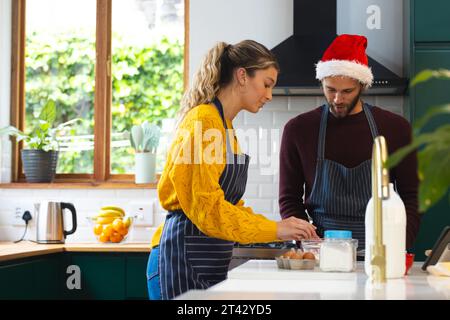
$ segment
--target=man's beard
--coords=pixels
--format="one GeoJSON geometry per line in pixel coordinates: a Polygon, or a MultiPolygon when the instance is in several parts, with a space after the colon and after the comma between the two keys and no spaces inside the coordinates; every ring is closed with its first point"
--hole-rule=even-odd
{"type": "Polygon", "coordinates": [[[358,103],[360,98],[361,93],[361,89],[357,96],[348,104],[341,104],[336,106],[336,104],[335,104],[330,101],[328,101],[329,107],[330,105],[330,110],[335,117],[339,118],[343,118],[350,114],[354,109],[358,103]]]}

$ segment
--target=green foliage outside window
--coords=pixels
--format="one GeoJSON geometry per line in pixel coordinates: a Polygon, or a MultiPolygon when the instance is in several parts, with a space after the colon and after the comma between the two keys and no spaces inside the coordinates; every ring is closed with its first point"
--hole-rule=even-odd
{"type": "MultiPolygon", "coordinates": [[[[27,37],[26,68],[26,126],[33,126],[34,118],[40,113],[45,101],[54,100],[58,109],[56,123],[62,123],[78,117],[86,120],[77,124],[71,129],[70,135],[89,137],[91,143],[78,150],[60,153],[57,173],[91,173],[93,165],[94,101],[95,79],[95,42],[88,37],[83,38],[68,34],[48,35],[34,33],[27,37]]],[[[163,37],[159,42],[140,47],[126,44],[119,37],[113,36],[112,77],[112,130],[113,138],[128,142],[128,137],[113,134],[128,132],[132,126],[146,121],[160,125],[163,119],[174,117],[179,107],[183,88],[183,44],[163,37]]],[[[114,147],[113,140],[111,152],[113,156],[111,172],[116,173],[132,172],[133,160],[132,146],[114,147]]]]}

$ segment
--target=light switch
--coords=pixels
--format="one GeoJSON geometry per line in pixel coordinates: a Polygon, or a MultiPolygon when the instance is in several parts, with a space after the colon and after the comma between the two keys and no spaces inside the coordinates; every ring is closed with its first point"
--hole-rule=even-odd
{"type": "Polygon", "coordinates": [[[135,226],[153,226],[153,219],[155,208],[155,200],[141,200],[135,201],[130,202],[130,209],[128,213],[129,214],[136,217],[135,226]]]}

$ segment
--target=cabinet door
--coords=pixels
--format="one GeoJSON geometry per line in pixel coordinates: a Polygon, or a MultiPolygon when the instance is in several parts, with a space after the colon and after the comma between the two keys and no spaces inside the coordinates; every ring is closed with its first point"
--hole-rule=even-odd
{"type": "Polygon", "coordinates": [[[65,299],[61,294],[64,283],[64,271],[62,267],[62,254],[54,254],[56,255],[45,256],[33,262],[34,284],[35,299],[48,299],[52,300],[57,299],[65,299]]]}
{"type": "MultiPolygon", "coordinates": [[[[424,114],[429,107],[443,104],[450,103],[450,80],[431,80],[420,84],[413,88],[414,94],[415,106],[414,119],[416,120],[424,114]]],[[[441,68],[450,69],[450,46],[449,48],[435,49],[415,49],[415,68],[416,74],[425,69],[439,69],[441,68]]]]}
{"type": "Polygon", "coordinates": [[[18,263],[0,266],[0,299],[35,299],[35,293],[33,283],[33,262],[21,262],[23,263],[18,263]]]}
{"type": "MultiPolygon", "coordinates": [[[[423,214],[419,233],[414,250],[416,254],[416,260],[421,261],[425,260],[424,251],[427,249],[431,249],[437,238],[445,226],[450,225],[449,203],[448,193],[440,202],[423,214]]],[[[420,118],[430,107],[442,104],[446,104],[450,103],[450,80],[431,80],[420,84],[413,88],[414,102],[414,120],[420,118]]],[[[450,48],[446,49],[419,49],[415,51],[415,69],[417,73],[425,69],[436,69],[443,68],[450,69],[450,48]]],[[[445,123],[450,123],[450,117],[442,116],[438,116],[428,124],[425,130],[431,130],[445,123]]]]}
{"type": "Polygon", "coordinates": [[[15,262],[9,262],[0,267],[0,299],[61,299],[61,294],[62,282],[61,277],[62,273],[61,262],[59,254],[25,259],[15,262]]]}
{"type": "Polygon", "coordinates": [[[432,1],[426,0],[415,0],[414,16],[415,40],[417,42],[450,42],[450,21],[449,17],[450,9],[450,1],[446,0],[436,0],[432,1]]]}
{"type": "Polygon", "coordinates": [[[66,289],[67,297],[78,299],[97,299],[104,300],[109,299],[120,300],[125,299],[125,256],[112,254],[98,254],[94,253],[90,254],[71,253],[70,263],[79,267],[81,274],[81,289],[66,289]]]}
{"type": "Polygon", "coordinates": [[[148,258],[148,254],[140,254],[127,257],[126,273],[126,295],[127,299],[143,299],[147,300],[148,298],[147,282],[146,275],[146,270],[148,258]]]}

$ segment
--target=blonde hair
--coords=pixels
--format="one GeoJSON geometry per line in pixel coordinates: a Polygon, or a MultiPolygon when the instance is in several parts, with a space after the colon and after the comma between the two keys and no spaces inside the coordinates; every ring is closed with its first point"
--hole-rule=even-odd
{"type": "Polygon", "coordinates": [[[249,76],[253,77],[256,70],[266,69],[270,67],[275,67],[279,72],[279,66],[274,55],[263,45],[253,40],[245,40],[233,45],[223,42],[219,42],[209,50],[196,73],[194,77],[192,85],[184,94],[181,103],[181,108],[179,112],[179,123],[183,120],[184,116],[193,108],[201,104],[211,103],[221,88],[231,83],[233,79],[233,73],[236,68],[245,68],[249,76]]]}

